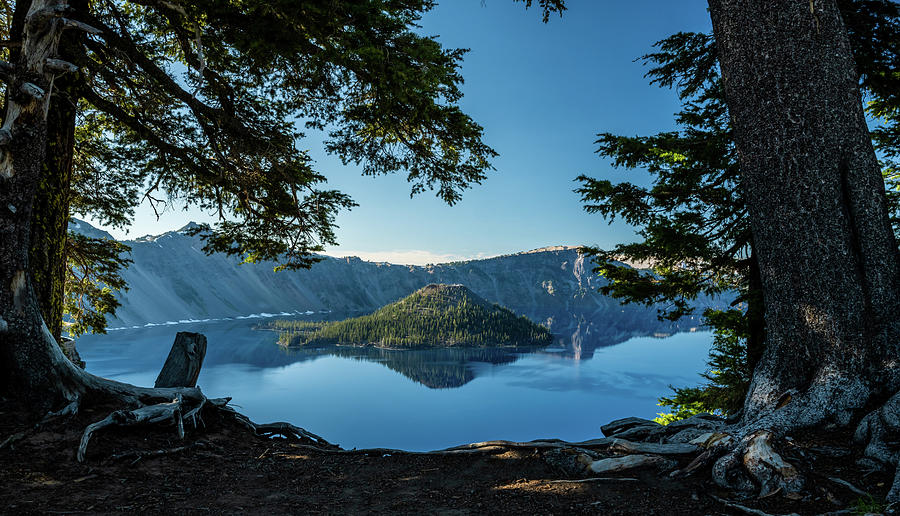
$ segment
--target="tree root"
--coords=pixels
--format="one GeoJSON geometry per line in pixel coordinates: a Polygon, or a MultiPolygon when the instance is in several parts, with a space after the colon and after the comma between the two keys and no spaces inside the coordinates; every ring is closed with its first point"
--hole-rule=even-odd
{"type": "Polygon", "coordinates": [[[173,401],[166,403],[161,403],[132,410],[120,410],[113,412],[102,420],[87,426],[84,432],[76,455],[78,462],[84,462],[87,447],[92,436],[98,430],[111,426],[130,426],[163,423],[170,423],[175,425],[177,434],[180,439],[184,439],[184,432],[182,412],[183,398],[178,394],[173,401]]]}
{"type": "Polygon", "coordinates": [[[640,480],[636,478],[626,477],[590,477],[592,478],[569,480],[565,479],[561,480],[550,480],[545,482],[552,484],[574,484],[598,482],[628,482],[635,481],[639,482],[640,480]]]}
{"type": "Polygon", "coordinates": [[[314,447],[325,449],[340,449],[340,447],[329,442],[323,438],[304,429],[291,424],[283,422],[279,422],[264,424],[258,424],[253,422],[246,416],[238,412],[231,407],[222,404],[220,407],[226,414],[250,430],[257,436],[268,438],[278,435],[290,440],[310,444],[314,447]]]}
{"type": "Polygon", "coordinates": [[[865,456],[885,465],[892,465],[896,468],[894,480],[886,499],[890,503],[900,503],[900,466],[900,454],[898,438],[900,434],[900,391],[883,405],[863,418],[857,427],[854,438],[857,443],[866,444],[865,456]]]}
{"type": "Polygon", "coordinates": [[[73,400],[60,410],[48,413],[42,420],[35,424],[30,429],[11,435],[0,444],[0,450],[12,445],[22,440],[28,436],[36,432],[49,422],[62,417],[73,416],[77,414],[80,406],[80,397],[76,396],[73,400]]]}

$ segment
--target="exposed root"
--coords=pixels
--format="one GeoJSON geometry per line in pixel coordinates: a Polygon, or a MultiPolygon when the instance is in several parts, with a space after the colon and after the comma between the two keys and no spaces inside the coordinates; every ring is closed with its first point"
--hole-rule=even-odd
{"type": "Polygon", "coordinates": [[[51,412],[45,417],[42,423],[45,423],[50,420],[58,417],[71,416],[77,415],[80,407],[80,403],[81,399],[80,396],[75,396],[71,402],[61,409],[57,411],[51,412]]]}
{"type": "MultiPolygon", "coordinates": [[[[865,456],[881,464],[897,466],[900,462],[900,442],[897,437],[900,433],[900,393],[897,393],[878,409],[863,418],[857,428],[854,437],[857,443],[866,443],[865,456]]],[[[900,468],[897,468],[892,486],[886,500],[891,503],[900,502],[900,468]]]]}
{"type": "Polygon", "coordinates": [[[80,397],[76,396],[72,401],[60,410],[48,413],[41,421],[37,423],[31,428],[27,430],[13,434],[0,443],[0,450],[12,445],[22,440],[31,434],[36,432],[49,422],[61,417],[72,416],[77,415],[80,405],[80,397]]]}
{"type": "Polygon", "coordinates": [[[714,464],[712,468],[712,476],[716,484],[721,487],[742,492],[752,492],[755,488],[755,486],[742,466],[742,456],[741,449],[740,448],[729,451],[719,458],[714,464]]]}
{"type": "Polygon", "coordinates": [[[766,496],[780,489],[788,493],[797,493],[803,488],[804,482],[803,478],[794,466],[783,459],[774,449],[772,445],[773,437],[772,433],[765,431],[759,431],[750,436],[746,451],[743,457],[743,464],[752,477],[758,482],[761,488],[760,497],[766,496]]]}
{"type": "Polygon", "coordinates": [[[323,453],[341,455],[363,455],[373,457],[382,457],[394,455],[456,455],[479,454],[497,454],[506,452],[509,449],[501,446],[489,446],[481,448],[467,449],[452,449],[433,451],[426,451],[422,452],[387,448],[373,448],[345,450],[337,447],[333,448],[322,448],[317,446],[302,444],[294,444],[293,447],[297,449],[303,449],[323,453]]]}
{"type": "MultiPolygon", "coordinates": [[[[719,486],[726,488],[744,492],[758,491],[759,497],[767,497],[780,491],[788,494],[795,494],[801,491],[805,483],[803,478],[795,467],[780,456],[773,447],[774,434],[766,430],[758,430],[743,438],[739,444],[718,459],[712,469],[712,477],[719,486]]],[[[685,468],[691,471],[696,470],[700,465],[692,465],[685,468]]]]}
{"type": "Polygon", "coordinates": [[[577,449],[581,448],[588,449],[594,449],[596,448],[607,449],[612,443],[614,439],[606,438],[577,442],[569,442],[555,439],[551,440],[538,440],[526,442],[520,442],[501,440],[488,441],[473,443],[452,447],[442,451],[468,450],[477,449],[488,447],[500,447],[512,449],[577,449]]]}
{"type": "Polygon", "coordinates": [[[13,434],[6,438],[0,445],[0,450],[12,445],[28,436],[33,430],[31,431],[24,431],[13,434]]]}
{"type": "Polygon", "coordinates": [[[307,440],[312,441],[320,446],[334,446],[323,438],[304,429],[285,422],[275,422],[264,424],[255,424],[255,430],[256,434],[264,437],[271,437],[277,435],[282,436],[290,440],[296,440],[300,441],[307,440]]]}
{"type": "Polygon", "coordinates": [[[179,394],[173,401],[166,403],[161,403],[132,410],[120,410],[113,412],[102,420],[87,426],[83,434],[77,453],[77,462],[84,462],[87,447],[92,436],[98,430],[111,426],[130,426],[161,423],[174,424],[180,440],[184,438],[182,411],[183,399],[179,394]]]}
{"type": "Polygon", "coordinates": [[[323,438],[304,429],[288,423],[282,422],[263,424],[257,424],[252,421],[246,416],[238,412],[231,407],[223,404],[219,407],[228,415],[251,431],[255,435],[268,438],[278,435],[290,440],[296,441],[325,449],[339,449],[339,446],[332,444],[323,438]]]}
{"type": "Polygon", "coordinates": [[[870,496],[869,493],[858,488],[849,482],[838,478],[832,477],[826,477],[831,481],[844,487],[848,489],[854,493],[865,497],[870,496]]]}
{"type": "Polygon", "coordinates": [[[685,477],[689,476],[695,472],[709,466],[717,461],[727,450],[725,446],[713,446],[708,449],[693,459],[691,463],[679,470],[672,472],[669,476],[676,477],[685,477]]]}

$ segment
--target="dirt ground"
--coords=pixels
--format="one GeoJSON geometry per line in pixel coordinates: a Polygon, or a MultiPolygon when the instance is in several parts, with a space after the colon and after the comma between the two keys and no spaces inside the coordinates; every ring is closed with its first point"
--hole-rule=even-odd
{"type": "MultiPolygon", "coordinates": [[[[191,430],[181,442],[170,428],[102,430],[92,439],[84,465],[74,459],[83,427],[106,416],[105,410],[88,410],[69,420],[51,423],[0,451],[0,513],[5,514],[164,514],[348,514],[371,513],[410,514],[748,514],[743,510],[732,508],[712,495],[772,514],[819,514],[851,509],[860,513],[881,507],[876,502],[887,493],[891,480],[885,473],[866,474],[854,465],[853,458],[811,454],[810,450],[847,443],[844,435],[801,442],[787,457],[810,463],[808,497],[794,501],[776,494],[765,499],[741,499],[712,485],[708,470],[688,479],[676,480],[649,470],[593,482],[558,483],[570,477],[544,460],[541,450],[524,448],[495,453],[446,456],[387,453],[327,453],[283,440],[258,438],[231,420],[207,417],[206,429],[191,430]],[[113,457],[122,453],[174,448],[189,445],[188,450],[154,457],[113,457]],[[872,502],[828,478],[838,477],[874,495],[872,502]]],[[[0,443],[9,436],[32,427],[22,423],[23,412],[0,399],[0,443]]]]}

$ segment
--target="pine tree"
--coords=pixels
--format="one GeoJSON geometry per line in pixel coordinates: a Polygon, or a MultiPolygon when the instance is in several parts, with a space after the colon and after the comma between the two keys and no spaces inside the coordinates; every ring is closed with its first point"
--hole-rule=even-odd
{"type": "MultiPolygon", "coordinates": [[[[612,282],[602,290],[627,302],[668,304],[661,316],[674,320],[692,312],[690,302],[700,294],[713,295],[736,291],[735,309],[724,311],[708,310],[703,317],[715,334],[706,387],[676,389],[674,397],[661,399],[661,405],[672,406],[680,418],[704,411],[736,412],[741,409],[754,367],[761,356],[765,333],[760,280],[746,206],[740,187],[740,174],[733,133],[721,84],[715,42],[711,35],[681,32],[655,44],[659,51],[643,56],[651,83],[676,88],[684,104],[675,119],[682,130],[645,137],[626,137],[605,133],[599,135],[599,155],[612,158],[614,165],[647,170],[655,177],[649,188],[582,177],[580,192],[589,212],[597,212],[610,219],[618,216],[641,228],[643,240],[606,251],[591,250],[600,260],[596,270],[612,282]],[[652,262],[650,271],[637,271],[615,260],[652,262]]],[[[882,169],[891,194],[895,232],[900,233],[895,162],[900,146],[896,135],[900,129],[900,12],[896,4],[882,2],[842,1],[840,10],[847,23],[862,87],[869,97],[868,113],[883,123],[873,131],[872,138],[885,161],[882,169]]]]}
{"type": "Polygon", "coordinates": [[[434,3],[427,0],[329,2],[259,1],[224,3],[214,0],[196,2],[19,0],[7,17],[10,52],[0,71],[7,86],[7,110],[0,135],[0,202],[0,283],[13,286],[0,292],[0,351],[5,385],[51,405],[108,384],[71,369],[44,328],[43,318],[53,321],[61,317],[59,287],[65,275],[65,230],[71,210],[92,214],[111,223],[126,221],[133,206],[143,198],[160,208],[172,200],[219,213],[221,222],[203,232],[207,251],[238,255],[249,261],[278,258],[287,267],[309,266],[323,246],[334,242],[334,214],[355,204],[345,194],[323,187],[325,178],[296,144],[304,135],[294,122],[328,133],[327,149],[372,175],[405,171],[414,193],[434,189],[440,198],[453,205],[464,189],[483,180],[495,153],[481,141],[482,128],[459,109],[462,50],[442,48],[434,39],[415,33],[416,22],[434,3]]]}

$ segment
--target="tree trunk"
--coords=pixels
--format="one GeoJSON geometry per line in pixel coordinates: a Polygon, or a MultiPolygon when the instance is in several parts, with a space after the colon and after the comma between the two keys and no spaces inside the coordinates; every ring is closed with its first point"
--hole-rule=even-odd
{"type": "Polygon", "coordinates": [[[59,39],[65,27],[72,27],[76,30],[92,30],[89,26],[64,19],[66,1],[61,0],[33,0],[24,19],[22,44],[7,76],[7,106],[0,133],[0,392],[29,402],[36,413],[65,403],[67,412],[77,409],[78,401],[86,394],[104,395],[126,403],[149,403],[179,398],[203,406],[206,399],[197,388],[142,388],[93,376],[73,365],[64,355],[43,319],[30,268],[31,237],[36,195],[46,169],[43,165],[47,143],[47,115],[54,78],[54,66],[46,60],[56,58],[59,39]]]}
{"type": "Polygon", "coordinates": [[[747,352],[748,370],[753,371],[761,359],[765,345],[765,309],[763,295],[763,290],[757,253],[751,246],[751,252],[749,268],[749,290],[747,302],[748,335],[747,342],[747,352]]]}
{"type": "Polygon", "coordinates": [[[203,334],[188,332],[178,332],[167,359],[156,380],[154,387],[195,387],[201,370],[207,347],[207,339],[203,334]]]}
{"type": "MultiPolygon", "coordinates": [[[[45,322],[56,340],[61,339],[64,304],[66,268],[66,247],[74,150],[74,134],[81,81],[77,74],[67,73],[54,77],[47,117],[47,135],[43,167],[34,203],[42,209],[34,210],[31,231],[30,265],[36,293],[45,322]]],[[[56,58],[76,63],[85,36],[79,31],[65,31],[60,35],[56,58]]],[[[32,0],[20,0],[16,2],[10,36],[11,40],[21,44],[24,37],[25,16],[31,8],[32,0]]],[[[74,15],[87,10],[87,0],[69,0],[68,5],[74,15]]],[[[21,51],[13,46],[10,53],[12,63],[21,58],[21,51]]]]}
{"type": "Polygon", "coordinates": [[[64,356],[43,321],[30,270],[29,255],[35,195],[41,181],[47,134],[46,111],[53,80],[52,74],[44,66],[47,58],[54,57],[62,26],[59,17],[44,15],[61,3],[53,0],[35,0],[30,7],[25,23],[25,35],[8,85],[7,108],[1,133],[9,141],[3,148],[0,163],[0,284],[0,371],[6,389],[18,391],[19,395],[32,396],[40,405],[48,406],[77,397],[79,372],[64,356]]]}
{"type": "Polygon", "coordinates": [[[727,102],[733,124],[764,296],[766,340],[745,404],[744,423],[758,421],[765,416],[782,428],[813,425],[825,420],[848,425],[874,396],[884,396],[897,390],[898,312],[900,305],[900,256],[888,221],[884,185],[865,121],[855,68],[845,27],[834,0],[709,0],[727,102]],[[777,407],[791,406],[774,417],[777,407]]]}
{"type": "MultiPolygon", "coordinates": [[[[66,246],[70,213],[70,198],[74,151],[77,104],[80,97],[81,78],[74,72],[55,76],[47,119],[47,139],[43,168],[35,202],[41,209],[34,211],[31,232],[31,247],[30,264],[36,292],[44,319],[51,333],[57,341],[61,338],[62,330],[67,256],[66,246]]],[[[84,35],[78,31],[65,31],[61,37],[58,52],[59,58],[71,62],[76,62],[84,35]]],[[[77,13],[86,10],[86,0],[69,0],[69,6],[77,13]]]]}

